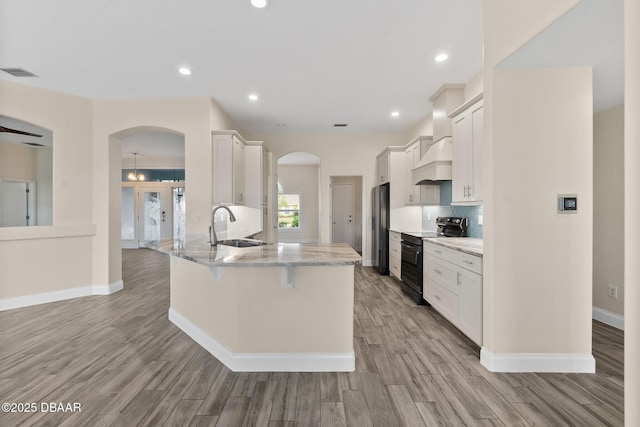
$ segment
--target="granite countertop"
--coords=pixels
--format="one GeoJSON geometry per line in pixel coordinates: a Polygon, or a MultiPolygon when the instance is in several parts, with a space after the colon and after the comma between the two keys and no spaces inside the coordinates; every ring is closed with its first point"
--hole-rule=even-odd
{"type": "Polygon", "coordinates": [[[464,252],[472,255],[483,256],[483,240],[481,239],[466,237],[439,237],[437,238],[423,238],[424,241],[436,244],[445,247],[464,252]]]}
{"type": "Polygon", "coordinates": [[[184,241],[168,239],[159,241],[147,242],[146,246],[151,249],[211,267],[222,266],[244,266],[248,267],[265,266],[336,266],[357,264],[362,261],[361,256],[347,244],[276,243],[267,245],[242,248],[220,245],[212,247],[208,241],[208,235],[188,235],[184,241]]]}

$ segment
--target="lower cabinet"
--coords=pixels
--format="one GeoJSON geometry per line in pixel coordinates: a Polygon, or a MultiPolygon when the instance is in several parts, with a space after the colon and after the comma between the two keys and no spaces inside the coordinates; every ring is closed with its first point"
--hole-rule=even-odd
{"type": "Polygon", "coordinates": [[[390,274],[394,276],[399,280],[401,280],[401,233],[393,231],[389,231],[389,266],[390,274]]]}
{"type": "Polygon", "coordinates": [[[478,345],[482,345],[482,307],[483,303],[482,290],[482,257],[472,255],[431,243],[425,241],[424,276],[424,298],[447,319],[478,345]]]}

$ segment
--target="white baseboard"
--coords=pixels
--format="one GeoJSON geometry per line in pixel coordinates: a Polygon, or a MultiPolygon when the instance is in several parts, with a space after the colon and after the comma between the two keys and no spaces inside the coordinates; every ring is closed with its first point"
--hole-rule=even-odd
{"type": "Polygon", "coordinates": [[[235,372],[351,372],[355,370],[355,353],[349,353],[234,353],[219,343],[171,307],[168,314],[169,320],[177,326],[195,341],[223,363],[230,369],[235,372]]]}
{"type": "Polygon", "coordinates": [[[592,318],[620,330],[624,330],[624,316],[596,307],[592,307],[592,318]]]}
{"type": "Polygon", "coordinates": [[[480,361],[483,366],[492,372],[535,372],[558,373],[595,373],[595,358],[589,354],[496,354],[492,353],[485,348],[481,348],[480,361]]]}
{"type": "Polygon", "coordinates": [[[71,299],[81,297],[96,295],[108,295],[123,289],[123,282],[120,280],[109,285],[103,286],[87,286],[72,288],[49,292],[34,294],[10,298],[0,299],[0,311],[26,307],[71,299]]]}
{"type": "Polygon", "coordinates": [[[92,288],[92,295],[109,295],[119,291],[123,289],[124,285],[122,279],[111,284],[103,286],[94,285],[92,288]]]}
{"type": "Polygon", "coordinates": [[[372,260],[365,260],[363,259],[362,265],[365,266],[369,267],[373,266],[373,264],[372,260]]]}

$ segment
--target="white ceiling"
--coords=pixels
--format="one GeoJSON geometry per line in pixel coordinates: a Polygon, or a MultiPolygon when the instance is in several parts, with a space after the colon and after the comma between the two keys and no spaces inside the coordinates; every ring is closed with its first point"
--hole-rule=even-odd
{"type": "Polygon", "coordinates": [[[559,67],[592,66],[593,70],[594,112],[610,108],[623,102],[624,98],[624,25],[623,0],[584,0],[576,6],[500,64],[500,68],[541,67],[559,67]]]}
{"type": "Polygon", "coordinates": [[[0,78],[92,98],[205,97],[213,97],[241,128],[249,133],[377,133],[404,132],[431,111],[430,97],[443,83],[464,83],[482,70],[482,0],[413,0],[391,1],[352,0],[273,0],[269,8],[262,10],[251,7],[248,0],[191,0],[184,2],[169,0],[0,0],[0,68],[21,67],[40,77],[16,78],[0,71],[0,78]],[[190,66],[194,73],[187,78],[177,74],[177,67],[190,66]],[[442,51],[449,52],[449,61],[437,64],[433,58],[442,51]],[[261,98],[256,102],[248,101],[248,94],[256,92],[261,98]],[[333,123],[348,123],[348,128],[334,128],[333,123]],[[401,112],[398,118],[389,117],[392,109],[401,112]]]}

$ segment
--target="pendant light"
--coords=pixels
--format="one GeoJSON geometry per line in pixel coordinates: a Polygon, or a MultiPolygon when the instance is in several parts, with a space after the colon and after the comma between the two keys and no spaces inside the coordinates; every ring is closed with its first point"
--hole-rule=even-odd
{"type": "Polygon", "coordinates": [[[134,172],[130,172],[128,175],[128,179],[131,181],[144,181],[145,179],[144,175],[142,174],[138,174],[137,171],[137,154],[139,153],[133,153],[134,155],[134,172]]]}

